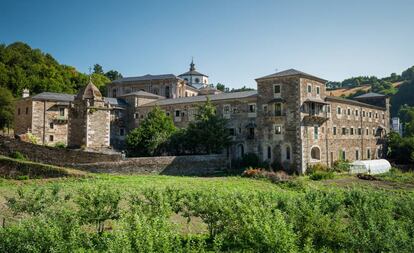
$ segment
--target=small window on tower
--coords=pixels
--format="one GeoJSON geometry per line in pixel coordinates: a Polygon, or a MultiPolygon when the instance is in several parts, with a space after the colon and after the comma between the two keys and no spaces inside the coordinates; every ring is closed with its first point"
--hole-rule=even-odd
{"type": "Polygon", "coordinates": [[[200,82],[200,79],[199,78],[195,78],[195,82],[198,83],[200,82]]]}

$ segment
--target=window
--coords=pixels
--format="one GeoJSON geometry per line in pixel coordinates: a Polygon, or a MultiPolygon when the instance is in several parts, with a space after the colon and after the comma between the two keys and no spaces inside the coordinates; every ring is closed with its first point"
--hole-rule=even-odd
{"type": "Polygon", "coordinates": [[[112,90],[113,97],[116,97],[117,95],[117,90],[115,89],[112,90]]]}
{"type": "Polygon", "coordinates": [[[282,114],[282,104],[280,103],[275,103],[275,116],[281,116],[282,114]]]}
{"type": "Polygon", "coordinates": [[[179,117],[180,116],[180,112],[181,111],[177,110],[175,112],[175,117],[179,117]]]}
{"type": "Polygon", "coordinates": [[[290,146],[286,146],[286,160],[290,160],[291,158],[291,153],[290,146]]]}
{"type": "Polygon", "coordinates": [[[252,113],[256,112],[256,104],[249,104],[249,112],[252,113]]]}
{"type": "Polygon", "coordinates": [[[234,128],[230,128],[229,131],[230,136],[235,136],[236,134],[235,129],[234,128]]]}
{"type": "Polygon", "coordinates": [[[333,135],[336,135],[337,133],[337,129],[334,125],[333,130],[333,135]]]}
{"type": "Polygon", "coordinates": [[[337,107],[337,114],[340,115],[341,115],[342,111],[340,107],[337,107]]]}
{"type": "Polygon", "coordinates": [[[358,116],[359,116],[359,111],[357,110],[355,110],[355,115],[358,116]]]}
{"type": "Polygon", "coordinates": [[[308,93],[311,93],[312,91],[312,86],[308,84],[307,89],[308,93]]]}
{"type": "MultiPolygon", "coordinates": [[[[138,119],[139,118],[139,114],[137,113],[134,114],[134,119],[138,119]]],[[[167,116],[168,116],[168,115],[167,114],[167,116]]]]}
{"type": "Polygon", "coordinates": [[[340,160],[346,160],[346,152],[347,151],[344,150],[340,151],[340,160]]]}
{"type": "Polygon", "coordinates": [[[342,129],[342,135],[346,135],[347,131],[345,130],[347,130],[344,126],[342,129]]]}
{"type": "Polygon", "coordinates": [[[199,78],[195,78],[195,82],[198,83],[200,82],[200,79],[199,78]]]}
{"type": "Polygon", "coordinates": [[[359,150],[356,150],[355,153],[355,160],[359,160],[359,150]]]}
{"type": "Polygon", "coordinates": [[[378,113],[375,113],[375,118],[378,118],[378,113]]]}
{"type": "Polygon", "coordinates": [[[125,129],[124,128],[120,128],[119,130],[119,134],[120,136],[124,136],[125,134],[125,129]]]}
{"type": "MultiPolygon", "coordinates": [[[[171,87],[167,86],[165,88],[165,96],[166,98],[170,98],[170,88],[171,87]]],[[[188,81],[187,79],[186,81],[188,81]]]]}
{"type": "Polygon", "coordinates": [[[354,128],[352,126],[350,129],[350,135],[354,135],[354,128]]]}
{"type": "Polygon", "coordinates": [[[28,107],[26,107],[25,110],[25,114],[28,114],[28,107]]]}
{"type": "Polygon", "coordinates": [[[369,135],[369,131],[367,127],[366,130],[366,135],[369,135]]]}
{"type": "Polygon", "coordinates": [[[281,85],[279,84],[275,84],[274,87],[274,94],[280,94],[281,92],[281,85]]]}
{"type": "Polygon", "coordinates": [[[53,135],[49,135],[49,141],[52,142],[54,141],[54,136],[53,135]]]}
{"type": "Polygon", "coordinates": [[[255,133],[254,128],[249,128],[249,136],[250,138],[254,138],[255,133]]]}
{"type": "Polygon", "coordinates": [[[317,147],[313,147],[311,150],[311,159],[316,160],[320,160],[320,149],[317,147]]]}
{"type": "Polygon", "coordinates": [[[279,125],[275,125],[275,134],[276,134],[278,135],[282,133],[282,127],[279,125]]]}
{"type": "Polygon", "coordinates": [[[365,117],[365,111],[362,111],[362,116],[365,117]]]}
{"type": "Polygon", "coordinates": [[[362,135],[362,129],[360,128],[358,128],[358,135],[362,135]]]}
{"type": "Polygon", "coordinates": [[[50,125],[50,129],[54,129],[54,123],[52,122],[48,125],[50,125]]]}
{"type": "Polygon", "coordinates": [[[64,115],[65,117],[65,109],[63,108],[59,108],[59,115],[63,117],[64,115]]]}
{"type": "Polygon", "coordinates": [[[318,126],[314,126],[314,139],[317,140],[318,138],[318,134],[319,130],[318,126]]]}
{"type": "Polygon", "coordinates": [[[317,95],[321,94],[320,93],[320,87],[318,86],[317,85],[316,90],[317,95]]]}
{"type": "Polygon", "coordinates": [[[18,108],[18,115],[20,115],[21,111],[20,112],[20,108],[18,108]]]}
{"type": "Polygon", "coordinates": [[[372,112],[369,112],[369,118],[372,118],[372,112]]]}
{"type": "Polygon", "coordinates": [[[367,150],[367,159],[371,159],[371,152],[369,148],[367,150]]]}
{"type": "Polygon", "coordinates": [[[263,105],[263,112],[266,113],[268,112],[268,106],[267,105],[263,105]]]}
{"type": "Polygon", "coordinates": [[[330,105],[327,105],[327,112],[330,113],[331,113],[331,109],[330,105]]]}
{"type": "Polygon", "coordinates": [[[188,92],[186,90],[185,95],[185,97],[188,97],[188,92]]]}
{"type": "Polygon", "coordinates": [[[269,145],[267,148],[267,159],[270,160],[271,160],[271,155],[272,155],[271,151],[271,147],[269,145]]]}
{"type": "Polygon", "coordinates": [[[230,105],[224,105],[223,111],[224,109],[224,114],[230,114],[230,105]]]}
{"type": "Polygon", "coordinates": [[[351,115],[351,109],[349,108],[348,107],[347,112],[348,116],[351,115]]]}

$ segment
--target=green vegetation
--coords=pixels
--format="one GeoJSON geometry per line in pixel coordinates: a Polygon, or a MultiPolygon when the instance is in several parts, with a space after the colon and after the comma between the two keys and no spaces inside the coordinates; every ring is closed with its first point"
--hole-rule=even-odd
{"type": "Polygon", "coordinates": [[[159,107],[155,107],[149,114],[148,112],[147,118],[142,122],[138,128],[136,128],[129,133],[126,139],[126,143],[128,147],[128,156],[149,156],[160,155],[165,151],[165,147],[167,142],[175,131],[176,131],[176,127],[175,127],[171,117],[167,116],[159,107]]]}
{"type": "Polygon", "coordinates": [[[11,155],[15,158],[6,157],[0,155],[0,177],[9,178],[21,179],[30,178],[52,178],[56,177],[77,176],[84,176],[86,173],[81,172],[74,170],[45,164],[28,161],[26,161],[26,157],[19,152],[15,152],[11,155]]]}
{"type": "Polygon", "coordinates": [[[0,213],[6,217],[7,224],[4,229],[0,228],[0,252],[92,252],[194,252],[217,251],[280,252],[412,252],[414,248],[414,193],[409,190],[388,190],[356,185],[352,187],[325,186],[322,181],[312,181],[303,177],[275,184],[268,181],[234,177],[220,178],[201,178],[154,176],[120,176],[98,175],[87,179],[69,179],[44,182],[31,180],[22,185],[14,181],[0,181],[0,198],[4,197],[7,205],[0,208],[0,213]]]}
{"type": "MultiPolygon", "coordinates": [[[[60,64],[48,53],[44,53],[38,49],[33,49],[28,45],[22,42],[16,42],[9,45],[0,44],[0,89],[0,109],[6,108],[1,103],[5,93],[4,89],[8,90],[16,97],[20,97],[24,88],[28,88],[32,94],[40,93],[45,91],[54,92],[58,92],[74,94],[87,83],[88,78],[86,74],[78,72],[74,67],[60,64]]],[[[100,66],[100,72],[95,71],[92,75],[92,82],[105,94],[105,84],[115,79],[122,77],[120,73],[114,70],[111,70],[105,73],[100,65],[96,64],[95,66],[100,66]]],[[[0,110],[0,124],[2,121],[2,110],[0,110]]]]}
{"type": "Polygon", "coordinates": [[[140,126],[129,133],[126,140],[129,156],[150,156],[159,155],[167,153],[176,155],[187,154],[204,154],[219,153],[230,144],[230,139],[229,134],[226,128],[227,121],[218,115],[214,106],[209,99],[205,104],[198,106],[198,112],[195,117],[195,121],[190,123],[186,129],[178,129],[175,127],[171,117],[166,115],[160,108],[156,107],[149,113],[147,117],[140,126]]]}
{"type": "Polygon", "coordinates": [[[0,86],[0,129],[3,130],[4,128],[8,128],[12,127],[13,123],[14,108],[13,104],[14,104],[12,93],[7,89],[3,87],[0,86]]]}

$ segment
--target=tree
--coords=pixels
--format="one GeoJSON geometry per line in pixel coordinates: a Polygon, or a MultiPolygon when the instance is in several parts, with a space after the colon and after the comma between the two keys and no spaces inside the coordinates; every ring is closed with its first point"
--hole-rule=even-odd
{"type": "Polygon", "coordinates": [[[234,89],[234,88],[229,92],[236,92],[247,91],[251,91],[255,89],[251,88],[248,87],[244,86],[243,86],[242,88],[234,89]]]}
{"type": "Polygon", "coordinates": [[[414,80],[414,66],[411,67],[407,69],[408,70],[403,71],[401,76],[403,80],[414,80]]]}
{"type": "Polygon", "coordinates": [[[0,88],[0,129],[9,128],[12,126],[14,110],[13,102],[14,100],[12,94],[8,89],[1,87],[0,88]]]}
{"type": "Polygon", "coordinates": [[[115,70],[111,70],[107,72],[106,71],[105,76],[112,81],[119,79],[121,79],[123,77],[122,74],[115,70]]]}
{"type": "Polygon", "coordinates": [[[167,116],[159,107],[155,107],[148,115],[148,116],[140,125],[129,133],[126,139],[126,143],[128,148],[128,155],[133,156],[151,156],[158,155],[162,154],[163,150],[169,139],[176,130],[176,127],[175,127],[171,117],[167,116]]]}
{"type": "Polygon", "coordinates": [[[221,153],[223,149],[229,146],[231,141],[229,133],[226,127],[228,121],[216,113],[216,109],[209,99],[207,99],[206,103],[198,107],[198,112],[196,116],[196,121],[189,124],[187,131],[186,137],[190,147],[193,147],[193,151],[203,153],[211,154],[212,153],[221,153]]]}
{"type": "Polygon", "coordinates": [[[93,68],[93,73],[98,74],[104,75],[104,72],[102,66],[98,64],[95,64],[93,68]]]}
{"type": "Polygon", "coordinates": [[[224,84],[218,83],[217,82],[216,89],[221,91],[224,92],[226,88],[224,84]]]}

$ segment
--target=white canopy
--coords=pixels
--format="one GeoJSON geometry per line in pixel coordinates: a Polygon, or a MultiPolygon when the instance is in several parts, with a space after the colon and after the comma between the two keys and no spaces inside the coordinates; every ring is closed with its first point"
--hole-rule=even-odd
{"type": "Polygon", "coordinates": [[[363,160],[355,161],[351,164],[350,169],[350,173],[354,174],[355,173],[379,174],[387,172],[391,169],[391,165],[387,160],[383,159],[380,159],[376,160],[363,160]]]}

